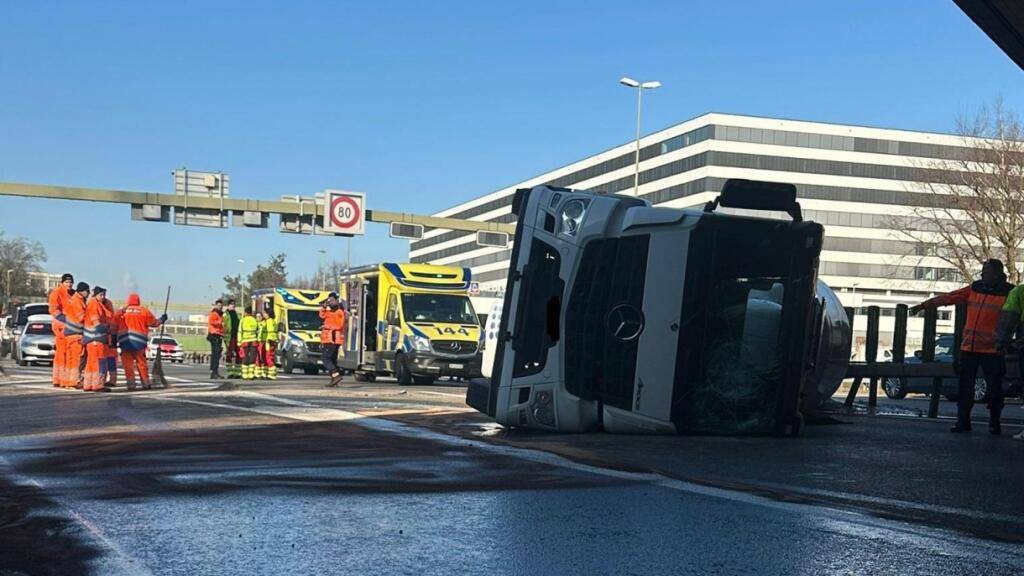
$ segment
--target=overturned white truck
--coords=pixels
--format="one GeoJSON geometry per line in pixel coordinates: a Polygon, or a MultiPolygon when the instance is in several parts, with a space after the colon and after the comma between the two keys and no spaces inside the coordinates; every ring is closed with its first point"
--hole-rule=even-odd
{"type": "Polygon", "coordinates": [[[518,221],[503,304],[489,316],[485,334],[484,379],[474,380],[467,390],[467,404],[507,426],[573,432],[600,430],[623,433],[742,434],[798,435],[806,414],[813,412],[838,389],[848,362],[851,338],[850,322],[834,293],[816,278],[824,228],[802,220],[793,185],[732,179],[704,210],[661,208],[631,196],[607,195],[543,186],[517,191],[512,205],[518,221]],[[784,212],[788,219],[749,216],[755,211],[784,212]]]}

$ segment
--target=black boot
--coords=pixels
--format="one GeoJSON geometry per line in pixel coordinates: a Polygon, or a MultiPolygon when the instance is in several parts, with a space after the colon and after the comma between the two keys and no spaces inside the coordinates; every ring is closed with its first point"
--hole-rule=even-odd
{"type": "Polygon", "coordinates": [[[331,378],[329,383],[324,386],[332,388],[337,386],[341,381],[343,377],[342,373],[338,372],[331,375],[331,378]]]}
{"type": "Polygon", "coordinates": [[[958,423],[953,427],[949,430],[954,433],[960,433],[971,432],[972,429],[970,424],[964,424],[958,423]]]}

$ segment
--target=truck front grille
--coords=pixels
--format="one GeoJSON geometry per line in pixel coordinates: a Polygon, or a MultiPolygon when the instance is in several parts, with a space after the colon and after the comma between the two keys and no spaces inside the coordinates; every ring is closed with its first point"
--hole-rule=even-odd
{"type": "Polygon", "coordinates": [[[472,355],[476,353],[478,345],[474,342],[446,340],[435,340],[431,342],[434,353],[454,355],[472,355]]]}
{"type": "Polygon", "coordinates": [[[608,326],[611,312],[619,306],[627,306],[642,312],[649,244],[649,235],[593,240],[585,245],[570,295],[564,324],[565,378],[567,390],[581,398],[591,400],[601,400],[608,405],[629,410],[632,402],[639,337],[624,341],[616,337],[608,326]]]}

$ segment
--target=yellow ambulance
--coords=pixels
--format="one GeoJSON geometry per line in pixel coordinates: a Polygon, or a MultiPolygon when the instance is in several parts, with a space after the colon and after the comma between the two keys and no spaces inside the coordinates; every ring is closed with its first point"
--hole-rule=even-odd
{"type": "Polygon", "coordinates": [[[296,289],[279,287],[253,291],[252,299],[255,312],[273,311],[278,324],[278,342],[275,355],[275,360],[285,373],[291,374],[296,369],[301,369],[307,374],[317,374],[322,367],[320,335],[321,322],[319,311],[322,303],[326,301],[330,291],[296,289]]]}
{"type": "Polygon", "coordinates": [[[340,293],[349,313],[344,355],[339,364],[343,369],[354,372],[358,381],[371,381],[378,376],[393,376],[402,384],[430,384],[440,377],[471,378],[479,376],[481,363],[480,345],[481,331],[478,317],[470,300],[471,271],[467,268],[405,263],[382,263],[351,270],[341,277],[340,293]]]}

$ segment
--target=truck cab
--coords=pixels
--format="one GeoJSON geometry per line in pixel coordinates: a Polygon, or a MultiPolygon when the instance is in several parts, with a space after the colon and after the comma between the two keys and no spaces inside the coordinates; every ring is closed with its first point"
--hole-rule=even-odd
{"type": "Polygon", "coordinates": [[[326,291],[295,289],[281,287],[253,291],[254,312],[263,312],[272,310],[278,325],[278,342],[275,353],[275,361],[285,373],[290,374],[296,369],[301,369],[307,374],[317,374],[322,367],[322,348],[320,340],[321,321],[319,311],[322,303],[326,301],[330,292],[326,291]]]}
{"type": "Polygon", "coordinates": [[[439,377],[470,378],[479,376],[481,328],[469,296],[471,272],[466,268],[403,263],[384,263],[350,270],[342,279],[340,293],[349,313],[344,355],[339,364],[344,369],[354,372],[357,380],[366,381],[381,376],[393,376],[402,384],[431,384],[439,377]]]}
{"type": "Polygon", "coordinates": [[[817,269],[824,228],[802,220],[793,185],[730,179],[719,198],[701,210],[654,207],[642,199],[542,186],[517,191],[512,205],[518,224],[502,310],[489,315],[488,336],[494,347],[490,378],[474,380],[467,390],[467,404],[507,426],[570,432],[601,430],[625,433],[752,434],[797,435],[803,423],[799,405],[804,386],[815,387],[814,339],[822,322],[823,301],[816,297],[817,269]],[[786,219],[758,217],[765,210],[787,215],[786,219]]]}

